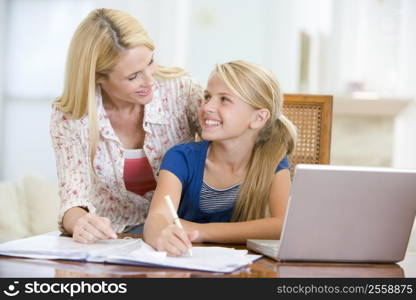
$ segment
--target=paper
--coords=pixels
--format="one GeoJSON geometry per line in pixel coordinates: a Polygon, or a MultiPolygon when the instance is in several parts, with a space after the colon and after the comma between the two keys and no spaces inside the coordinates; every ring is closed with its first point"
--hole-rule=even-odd
{"type": "Polygon", "coordinates": [[[218,247],[192,247],[193,256],[170,257],[164,252],[155,251],[151,246],[147,244],[141,239],[124,239],[102,240],[92,244],[83,244],[75,242],[72,238],[48,234],[7,242],[0,245],[0,255],[46,259],[78,260],[92,262],[103,262],[132,265],[162,267],[167,267],[197,270],[217,272],[231,272],[237,269],[252,263],[255,260],[261,257],[261,255],[251,255],[247,254],[247,250],[237,250],[232,248],[218,247]]]}
{"type": "Polygon", "coordinates": [[[149,266],[161,266],[197,270],[217,272],[231,272],[243,266],[250,264],[255,260],[261,257],[261,255],[249,255],[247,250],[237,250],[232,248],[218,247],[192,247],[192,256],[187,256],[171,257],[167,256],[165,252],[156,252],[148,245],[142,241],[141,248],[134,251],[124,256],[114,255],[110,256],[110,260],[115,262],[141,265],[145,264],[149,266]]]}
{"type": "Polygon", "coordinates": [[[139,242],[137,240],[129,239],[102,240],[92,244],[83,244],[75,242],[73,238],[47,235],[40,235],[23,239],[7,242],[0,245],[0,254],[34,258],[57,259],[83,260],[94,261],[102,261],[102,257],[106,257],[111,252],[128,248],[135,245],[139,242]]]}

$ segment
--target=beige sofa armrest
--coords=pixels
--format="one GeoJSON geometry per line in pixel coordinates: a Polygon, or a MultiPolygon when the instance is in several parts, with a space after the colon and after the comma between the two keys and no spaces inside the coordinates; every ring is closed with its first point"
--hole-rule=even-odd
{"type": "Polygon", "coordinates": [[[58,224],[57,222],[59,206],[59,201],[57,183],[50,180],[39,174],[27,174],[22,180],[28,211],[28,224],[31,235],[35,235],[58,230],[58,224]]]}
{"type": "Polygon", "coordinates": [[[31,235],[28,224],[28,218],[26,201],[22,185],[17,182],[1,182],[0,185],[0,242],[3,242],[26,237],[31,235]]]}

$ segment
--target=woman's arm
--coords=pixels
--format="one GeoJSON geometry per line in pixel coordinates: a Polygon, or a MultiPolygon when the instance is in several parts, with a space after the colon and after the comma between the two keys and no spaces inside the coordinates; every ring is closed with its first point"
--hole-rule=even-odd
{"type": "Polygon", "coordinates": [[[181,221],[186,231],[197,230],[200,236],[194,242],[236,243],[246,243],[246,239],[279,239],[283,224],[291,186],[290,177],[290,173],[287,168],[276,173],[272,183],[269,202],[270,207],[271,217],[267,218],[243,222],[199,224],[191,222],[181,221]]]}
{"type": "Polygon", "coordinates": [[[72,235],[74,231],[75,224],[77,223],[78,219],[88,213],[84,208],[78,207],[73,207],[69,209],[65,212],[65,213],[62,220],[62,225],[63,227],[66,231],[67,232],[72,235]]]}
{"type": "Polygon", "coordinates": [[[65,212],[62,223],[63,223],[63,226],[68,233],[72,235],[75,241],[83,243],[91,243],[103,239],[117,238],[116,234],[113,230],[111,226],[111,222],[108,218],[99,216],[92,213],[87,212],[84,208],[78,207],[72,207],[65,212]]]}
{"type": "Polygon", "coordinates": [[[148,216],[145,223],[144,232],[144,240],[153,247],[160,251],[166,251],[171,255],[176,256],[187,252],[190,247],[192,246],[191,241],[196,238],[197,234],[196,232],[186,232],[174,224],[169,210],[164,200],[164,195],[170,195],[173,204],[176,210],[178,208],[181,196],[182,188],[182,183],[174,174],[166,170],[161,170],[159,176],[157,187],[153,196],[148,216]]]}
{"type": "Polygon", "coordinates": [[[109,219],[95,215],[95,208],[89,201],[90,194],[88,193],[91,182],[89,173],[88,154],[79,137],[80,132],[73,129],[68,119],[60,112],[54,108],[51,119],[50,130],[53,145],[55,153],[58,178],[59,194],[61,202],[59,217],[59,226],[61,231],[71,234],[76,241],[86,243],[95,241],[100,239],[117,237],[115,233],[112,229],[109,219]]]}

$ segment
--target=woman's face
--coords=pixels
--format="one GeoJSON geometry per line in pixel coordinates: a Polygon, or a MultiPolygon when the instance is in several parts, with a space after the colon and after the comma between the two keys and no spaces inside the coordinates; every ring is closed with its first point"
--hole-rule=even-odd
{"type": "Polygon", "coordinates": [[[120,53],[118,60],[113,69],[108,75],[108,76],[98,81],[102,88],[104,97],[115,103],[119,103],[123,102],[127,103],[144,105],[148,103],[152,100],[155,83],[153,75],[156,70],[156,65],[153,61],[153,51],[145,46],[139,46],[134,48],[128,49],[120,53]]]}

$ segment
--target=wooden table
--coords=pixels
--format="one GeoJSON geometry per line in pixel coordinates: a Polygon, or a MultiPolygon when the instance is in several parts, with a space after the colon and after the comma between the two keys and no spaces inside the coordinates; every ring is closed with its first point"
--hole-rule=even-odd
{"type": "MultiPolygon", "coordinates": [[[[379,278],[388,277],[393,278],[416,277],[416,253],[408,253],[403,261],[396,264],[372,264],[330,263],[322,263],[278,262],[266,257],[262,257],[250,265],[228,274],[164,268],[154,268],[122,265],[55,260],[26,259],[0,256],[0,277],[35,277],[46,278],[55,277],[86,278],[90,277],[99,278],[128,278],[132,277],[157,278],[180,278],[201,277],[206,278],[215,277],[254,278],[275,278],[304,277],[308,278],[327,277],[379,278]]],[[[245,245],[221,245],[222,246],[244,249],[245,245]]]]}

